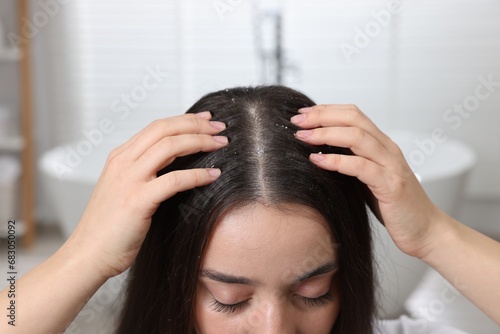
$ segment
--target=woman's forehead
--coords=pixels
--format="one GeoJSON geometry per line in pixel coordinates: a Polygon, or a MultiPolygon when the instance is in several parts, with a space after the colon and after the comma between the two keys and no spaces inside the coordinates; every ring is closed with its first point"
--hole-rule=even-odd
{"type": "Polygon", "coordinates": [[[250,275],[278,279],[295,275],[299,275],[305,270],[336,260],[336,251],[332,237],[327,224],[323,217],[313,210],[304,206],[293,204],[283,209],[259,204],[242,207],[225,214],[217,223],[207,246],[203,260],[202,269],[208,268],[240,275],[250,275]]]}

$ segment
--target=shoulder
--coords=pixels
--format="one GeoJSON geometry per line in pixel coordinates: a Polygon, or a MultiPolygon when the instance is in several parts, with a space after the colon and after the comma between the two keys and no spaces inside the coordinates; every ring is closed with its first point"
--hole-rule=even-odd
{"type": "Polygon", "coordinates": [[[467,334],[467,333],[455,328],[442,324],[430,322],[425,319],[412,319],[402,315],[400,318],[393,320],[377,320],[376,322],[374,334],[445,334],[467,334]]]}

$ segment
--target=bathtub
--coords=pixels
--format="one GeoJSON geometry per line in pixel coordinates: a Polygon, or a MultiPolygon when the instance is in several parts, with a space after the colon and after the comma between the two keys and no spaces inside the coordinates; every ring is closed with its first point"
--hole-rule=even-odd
{"type": "MultiPolygon", "coordinates": [[[[45,176],[42,181],[58,218],[64,236],[69,237],[81,218],[108,155],[113,147],[103,144],[97,147],[74,168],[61,178],[54,167],[64,163],[68,151],[63,147],[57,147],[44,154],[39,161],[39,166],[45,176]]],[[[385,230],[379,223],[372,219],[374,238],[375,258],[377,263],[379,280],[378,296],[381,317],[394,317],[404,312],[404,302],[423,277],[427,268],[425,264],[404,254],[395,246],[385,230]]],[[[453,215],[454,211],[460,200],[467,177],[475,162],[475,157],[473,151],[465,145],[449,138],[446,142],[435,145],[433,154],[426,155],[425,162],[413,167],[413,171],[419,176],[422,185],[434,203],[448,213],[453,215]]],[[[403,131],[389,133],[391,137],[399,145],[408,160],[419,149],[414,140],[424,141],[431,136],[426,134],[403,131]]]]}
{"type": "Polygon", "coordinates": [[[92,151],[86,156],[80,155],[76,150],[78,143],[77,142],[57,147],[45,153],[38,161],[38,166],[42,173],[41,183],[47,196],[65,238],[68,238],[76,227],[82,216],[93,191],[95,185],[105,164],[107,156],[112,149],[118,145],[111,146],[103,143],[99,146],[93,147],[92,151]]]}

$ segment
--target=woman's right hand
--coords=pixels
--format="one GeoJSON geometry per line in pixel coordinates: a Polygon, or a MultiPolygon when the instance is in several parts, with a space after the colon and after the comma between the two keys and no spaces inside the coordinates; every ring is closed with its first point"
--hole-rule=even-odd
{"type": "Polygon", "coordinates": [[[436,270],[451,283],[467,298],[500,325],[500,309],[497,304],[500,299],[500,287],[497,280],[500,275],[500,243],[472,229],[449,216],[432,203],[406,161],[400,148],[354,105],[335,105],[319,105],[299,110],[300,114],[293,117],[292,122],[304,129],[296,133],[297,138],[313,145],[328,145],[350,148],[354,155],[331,154],[312,154],[310,159],[321,168],[338,172],[355,177],[367,185],[372,194],[369,199],[373,212],[385,226],[395,244],[405,253],[419,258],[436,270]]]}
{"type": "Polygon", "coordinates": [[[367,185],[370,191],[370,207],[377,217],[385,226],[396,245],[406,254],[421,258],[432,250],[435,244],[440,242],[441,233],[436,233],[442,225],[443,214],[429,199],[404,157],[399,147],[385,134],[363,113],[354,105],[319,105],[299,110],[301,114],[293,117],[291,121],[304,129],[296,133],[298,139],[314,145],[327,145],[351,148],[354,155],[331,154],[311,155],[311,160],[320,167],[355,177],[367,185]]]}
{"type": "Polygon", "coordinates": [[[108,157],[104,168],[81,220],[67,242],[79,254],[86,257],[106,279],[119,274],[127,269],[133,262],[144,240],[150,226],[152,216],[159,204],[179,192],[211,183],[221,174],[218,168],[179,170],[157,177],[157,172],[169,164],[177,157],[196,153],[212,151],[227,145],[227,137],[215,135],[226,127],[224,123],[209,121],[211,117],[210,111],[197,114],[188,114],[155,121],[122,145],[111,152],[108,157]]]}

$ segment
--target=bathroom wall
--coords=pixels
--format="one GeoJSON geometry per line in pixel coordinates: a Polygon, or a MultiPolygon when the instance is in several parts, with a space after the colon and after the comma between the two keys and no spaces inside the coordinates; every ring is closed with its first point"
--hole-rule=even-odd
{"type": "MultiPolygon", "coordinates": [[[[303,84],[305,91],[315,93],[321,102],[335,101],[356,103],[384,129],[399,128],[429,132],[440,127],[447,136],[460,139],[471,145],[478,154],[478,165],[473,173],[466,194],[475,197],[500,198],[500,150],[495,149],[500,143],[500,41],[497,37],[500,32],[500,4],[496,1],[431,1],[405,2],[396,14],[391,15],[390,22],[381,28],[379,34],[373,27],[382,19],[380,12],[396,1],[373,1],[370,6],[359,8],[364,1],[355,1],[346,6],[342,2],[312,1],[289,7],[288,32],[291,57],[301,58],[300,64],[304,67],[303,84]],[[357,35],[360,47],[348,58],[340,51],[342,43],[356,46],[355,39],[357,35]],[[477,87],[490,80],[495,83],[479,90],[489,97],[479,100],[474,97],[477,87]],[[362,43],[357,31],[367,31],[368,43],[362,43]],[[453,106],[466,104],[461,115],[453,106]]],[[[291,4],[299,1],[287,1],[291,4]]]]}
{"type": "Polygon", "coordinates": [[[448,1],[411,3],[401,15],[400,36],[400,51],[398,67],[397,108],[405,111],[398,114],[396,126],[428,131],[437,127],[441,128],[451,137],[459,138],[471,145],[478,153],[478,164],[472,175],[467,192],[469,196],[492,197],[500,197],[500,150],[496,149],[500,144],[500,41],[497,37],[500,32],[500,2],[483,0],[474,2],[454,2],[448,1]]]}
{"type": "MultiPolygon", "coordinates": [[[[490,0],[472,1],[406,1],[398,8],[399,1],[314,1],[285,0],[280,2],[284,9],[284,43],[286,59],[285,84],[303,90],[319,103],[356,103],[384,130],[396,128],[428,132],[440,129],[446,137],[459,139],[473,147],[477,154],[477,165],[470,177],[461,214],[456,215],[468,220],[472,217],[463,212],[473,212],[489,221],[500,221],[500,216],[496,207],[500,205],[500,127],[500,38],[500,2],[490,0]],[[356,52],[349,53],[349,46],[356,46],[356,52]],[[391,13],[389,20],[381,12],[391,13]],[[365,33],[366,40],[362,40],[360,31],[365,33]]],[[[208,82],[220,82],[231,70],[218,67],[222,58],[234,65],[232,56],[237,48],[247,52],[239,55],[237,61],[248,64],[254,64],[247,46],[240,46],[247,38],[243,25],[248,22],[252,9],[251,2],[243,2],[224,13],[223,20],[217,20],[210,12],[214,12],[210,2],[186,1],[187,17],[194,22],[189,24],[189,44],[197,46],[190,60],[194,69],[186,75],[191,75],[194,88],[199,77],[208,82]],[[236,43],[233,37],[242,34],[236,43]],[[197,15],[188,14],[193,12],[201,13],[197,15]],[[204,32],[210,32],[209,39],[204,32]]],[[[436,142],[427,141],[424,154],[431,155],[436,142]]],[[[193,97],[198,96],[203,89],[193,90],[193,97]]]]}
{"type": "MultiPolygon", "coordinates": [[[[481,214],[498,220],[498,212],[494,209],[500,202],[500,151],[496,149],[500,144],[500,88],[493,85],[489,97],[478,101],[480,105],[472,111],[453,112],[454,104],[472,103],[477,86],[489,78],[500,83],[500,19],[500,4],[494,0],[466,1],[439,0],[405,1],[401,8],[397,0],[369,1],[282,0],[273,2],[284,7],[285,84],[303,91],[319,103],[356,103],[384,130],[396,128],[424,131],[442,128],[448,136],[460,139],[474,147],[478,154],[478,166],[471,176],[467,189],[467,199],[463,207],[480,208],[481,214]],[[393,9],[388,20],[380,13],[393,9]],[[364,40],[361,36],[367,29],[370,36],[364,40]]],[[[158,38],[158,47],[174,43],[177,49],[175,58],[168,58],[174,79],[169,81],[168,92],[175,92],[169,100],[178,112],[182,112],[204,93],[229,86],[261,83],[261,79],[256,54],[251,1],[206,1],[187,0],[167,2],[172,7],[161,29],[172,24],[177,26],[176,38],[158,38]],[[226,7],[215,7],[221,3],[226,3],[226,7]]],[[[111,62],[99,72],[84,72],[101,59],[92,56],[91,51],[106,51],[101,42],[92,45],[74,38],[60,26],[66,14],[54,17],[33,39],[34,49],[37,137],[37,150],[39,154],[54,145],[81,134],[83,124],[90,124],[103,113],[108,113],[111,98],[133,86],[132,74],[145,64],[131,60],[128,66],[111,62]],[[79,85],[88,98],[84,106],[74,102],[81,98],[71,96],[72,89],[58,90],[64,84],[57,79],[63,76],[69,62],[75,88],[79,85]],[[104,92],[105,85],[113,85],[110,78],[119,64],[124,74],[114,91],[104,92]],[[82,119],[72,119],[80,107],[89,110],[82,119]],[[70,58],[64,51],[72,48],[73,52],[70,58]],[[84,54],[84,63],[76,62],[84,54]],[[71,106],[68,111],[64,113],[64,105],[71,106]],[[91,95],[102,89],[104,94],[91,95]],[[53,131],[59,126],[63,131],[53,131]]],[[[51,212],[40,189],[38,214],[42,221],[52,221],[51,212]]],[[[108,19],[104,16],[100,26],[124,16],[105,1],[102,6],[110,8],[108,19]]],[[[13,11],[12,2],[0,2],[0,14],[13,11]]],[[[158,95],[147,105],[157,109],[163,103],[158,95]]],[[[99,29],[86,31],[86,37],[99,35],[99,29]]],[[[33,12],[40,9],[38,1],[32,0],[33,12]]],[[[2,82],[1,95],[16,96],[4,91],[2,82]]],[[[139,41],[137,36],[131,35],[129,42],[139,41]]],[[[130,3],[125,1],[120,10],[125,10],[130,3]]],[[[102,32],[103,38],[112,32],[107,30],[102,32]]],[[[162,57],[169,52],[162,48],[162,57]]],[[[79,13],[79,17],[92,13],[79,13]]]]}
{"type": "MultiPolygon", "coordinates": [[[[175,11],[170,8],[177,6],[175,0],[164,4],[160,12],[154,7],[162,1],[151,0],[142,2],[140,11],[133,11],[134,1],[122,1],[118,8],[110,1],[95,1],[82,8],[80,2],[61,2],[46,24],[41,25],[32,39],[33,49],[37,149],[38,159],[46,151],[58,145],[81,139],[86,131],[92,131],[101,120],[124,114],[113,114],[112,107],[115,100],[126,94],[130,95],[131,90],[141,85],[149,67],[153,71],[168,72],[169,78],[156,89],[148,93],[147,99],[130,109],[130,117],[113,117],[114,132],[103,140],[117,146],[154,119],[176,113],[182,84],[178,77],[177,44],[172,41],[179,37],[172,30],[165,34],[165,29],[172,29],[176,26],[175,11]]],[[[56,219],[51,203],[47,201],[46,190],[40,180],[44,175],[38,171],[37,215],[41,224],[54,224],[56,219]]],[[[48,12],[44,6],[47,1],[31,0],[32,16],[48,12]]],[[[124,104],[120,102],[115,109],[123,108],[124,104]]]]}
{"type": "MultiPolygon", "coordinates": [[[[430,132],[438,128],[443,130],[447,137],[461,139],[473,147],[478,155],[478,163],[467,188],[467,196],[500,199],[500,150],[491,149],[500,145],[500,41],[497,37],[500,32],[500,5],[498,1],[482,0],[478,2],[462,1],[429,1],[407,2],[397,8],[398,1],[331,1],[316,0],[308,1],[273,1],[284,7],[284,41],[286,60],[285,83],[304,91],[320,103],[356,103],[384,130],[396,128],[430,132]],[[350,54],[341,49],[352,46],[357,49],[350,54]],[[358,36],[368,30],[366,43],[358,36]],[[476,92],[488,96],[480,99],[475,97],[476,92]],[[382,11],[393,14],[385,18],[382,11]]],[[[225,12],[221,21],[210,2],[186,1],[186,25],[190,70],[185,76],[191,77],[193,97],[198,97],[205,87],[197,81],[216,82],[223,88],[224,82],[235,83],[238,78],[231,78],[232,67],[239,63],[245,64],[245,69],[254,65],[251,43],[255,42],[248,38],[252,10],[251,2],[244,2],[225,12]]],[[[424,154],[432,154],[432,142],[424,154]]]]}
{"type": "MultiPolygon", "coordinates": [[[[5,104],[17,111],[19,107],[19,63],[12,61],[0,61],[0,104],[5,104]]],[[[17,31],[17,23],[16,19],[17,15],[17,9],[14,2],[10,1],[0,1],[0,21],[3,26],[5,35],[9,31],[17,31]]],[[[4,40],[6,40],[6,36],[4,36],[4,40]]]]}
{"type": "MultiPolygon", "coordinates": [[[[34,101],[33,106],[34,142],[30,144],[35,146],[37,158],[44,152],[52,148],[60,136],[73,131],[67,122],[61,122],[60,131],[55,130],[55,125],[59,120],[64,119],[65,114],[54,114],[53,107],[61,100],[62,96],[53,90],[59,73],[57,69],[61,69],[61,59],[56,47],[47,52],[48,46],[58,42],[63,42],[61,38],[62,33],[57,33],[57,27],[65,11],[61,11],[45,24],[38,25],[37,29],[31,30],[33,34],[30,40],[32,44],[32,72],[34,101]]],[[[19,62],[0,62],[0,103],[10,105],[20,119],[20,73],[19,62]]],[[[0,19],[4,26],[4,33],[20,36],[17,9],[17,1],[0,1],[0,19]]],[[[48,201],[40,181],[42,174],[36,169],[37,192],[36,197],[36,215],[40,223],[54,223],[53,209],[48,201]]],[[[46,12],[40,6],[41,1],[30,0],[29,4],[32,14],[46,12]]],[[[24,27],[28,26],[27,21],[33,23],[33,15],[24,22],[24,27]]],[[[7,40],[9,46],[11,41],[7,40]]]]}

